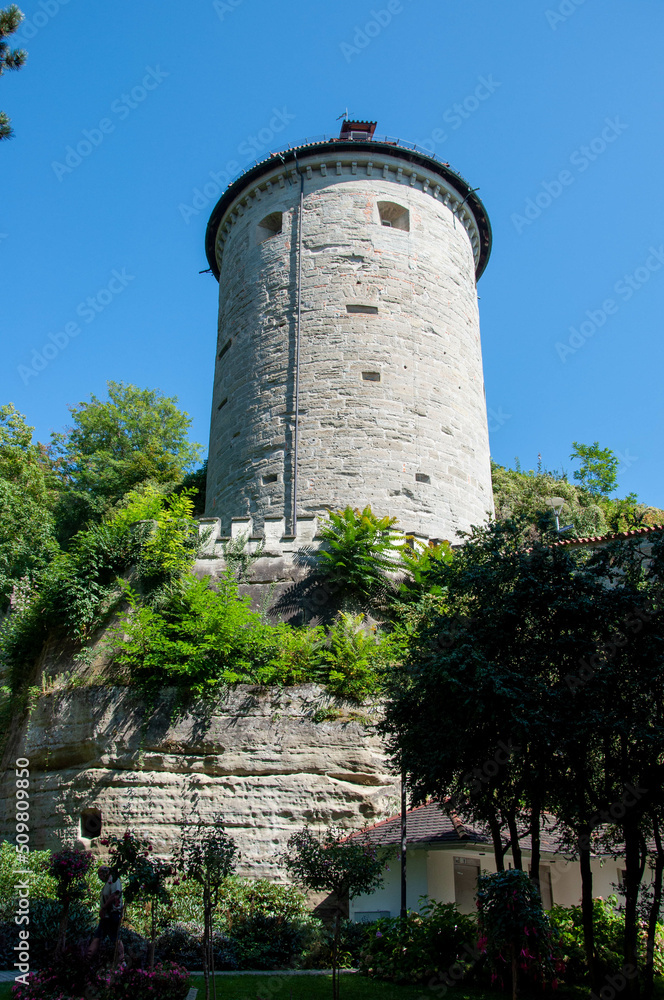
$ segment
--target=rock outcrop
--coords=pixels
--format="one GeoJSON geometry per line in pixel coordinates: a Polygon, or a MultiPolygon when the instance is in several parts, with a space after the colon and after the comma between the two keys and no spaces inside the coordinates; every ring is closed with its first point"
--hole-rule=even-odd
{"type": "Polygon", "coordinates": [[[98,849],[99,841],[84,838],[81,823],[83,813],[101,812],[103,833],[122,833],[128,826],[151,839],[157,852],[169,855],[179,837],[181,825],[202,821],[208,823],[218,814],[242,851],[241,871],[245,874],[278,877],[276,856],[292,833],[306,824],[356,830],[393,814],[398,805],[398,782],[389,771],[382,740],[372,727],[378,717],[375,708],[352,711],[337,704],[321,686],[311,684],[293,688],[263,688],[240,684],[211,703],[179,707],[175,691],[164,691],[155,706],[147,706],[132,689],[116,687],[82,687],[41,695],[6,753],[3,801],[8,805],[0,833],[12,839],[13,828],[13,759],[26,756],[30,762],[31,848],[42,848],[77,843],[98,849]]]}

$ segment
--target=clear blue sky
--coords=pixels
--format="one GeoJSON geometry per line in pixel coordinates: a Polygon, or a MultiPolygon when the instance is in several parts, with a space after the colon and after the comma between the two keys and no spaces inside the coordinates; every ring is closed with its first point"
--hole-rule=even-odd
{"type": "Polygon", "coordinates": [[[494,229],[494,253],[479,288],[492,457],[502,463],[535,467],[540,452],[546,468],[568,468],[572,440],[608,445],[623,456],[619,492],[636,491],[642,500],[664,507],[662,360],[661,334],[664,293],[663,5],[660,0],[394,0],[322,2],[258,0],[133,1],[24,0],[27,65],[0,80],[0,105],[11,117],[17,137],[0,145],[0,256],[2,353],[0,401],[13,401],[43,440],[67,423],[67,406],[104,391],[106,379],[122,380],[176,395],[194,420],[192,437],[207,446],[216,331],[217,283],[204,269],[204,226],[216,198],[210,174],[242,169],[274,147],[339,128],[335,120],[347,107],[353,116],[378,120],[378,132],[426,143],[480,190],[494,229]],[[38,376],[25,373],[47,343],[50,357],[38,376]],[[83,141],[81,162],[66,152],[83,141]],[[212,185],[193,203],[194,191],[212,185]]]}

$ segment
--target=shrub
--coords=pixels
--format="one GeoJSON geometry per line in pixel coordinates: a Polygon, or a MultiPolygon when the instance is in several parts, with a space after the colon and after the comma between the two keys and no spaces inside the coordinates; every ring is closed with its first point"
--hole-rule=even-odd
{"type": "Polygon", "coordinates": [[[487,956],[492,972],[492,982],[512,979],[513,996],[517,995],[519,978],[525,977],[543,983],[550,981],[555,988],[557,984],[556,975],[563,967],[547,916],[544,912],[538,887],[524,871],[512,869],[492,874],[481,874],[478,878],[477,900],[480,936],[478,947],[487,956]]]}
{"type": "Polygon", "coordinates": [[[188,973],[186,969],[174,963],[163,963],[155,966],[154,970],[132,969],[116,969],[104,978],[105,989],[103,993],[104,999],[113,1000],[153,1000],[158,997],[162,1000],[184,1000],[188,991],[188,973]]]}
{"type": "Polygon", "coordinates": [[[105,996],[102,982],[86,957],[83,949],[71,949],[51,961],[47,967],[39,972],[30,974],[27,983],[17,983],[13,988],[13,996],[19,1000],[82,1000],[89,996],[105,996]]]}
{"type": "MultiPolygon", "coordinates": [[[[30,899],[30,959],[32,968],[41,969],[48,966],[57,943],[62,913],[62,904],[55,899],[42,899],[30,899]]],[[[96,925],[96,919],[89,907],[78,901],[71,903],[68,916],[67,940],[70,946],[75,948],[86,946],[96,925]]],[[[0,925],[0,968],[7,969],[12,968],[15,960],[14,946],[18,943],[18,927],[14,924],[13,915],[0,925]]]]}
{"type": "MultiPolygon", "coordinates": [[[[624,915],[614,909],[617,903],[617,896],[611,896],[606,900],[598,898],[593,900],[594,934],[598,976],[602,978],[619,973],[623,965],[624,915]]],[[[558,935],[558,945],[565,961],[564,982],[569,985],[583,985],[589,981],[585,955],[581,907],[568,907],[554,905],[549,914],[551,926],[558,935]]],[[[662,950],[663,931],[660,926],[658,933],[658,945],[655,950],[655,975],[664,975],[664,954],[662,950]]],[[[642,959],[645,960],[645,931],[641,930],[639,941],[642,959]]]]}
{"type": "Polygon", "coordinates": [[[361,957],[361,969],[368,974],[400,983],[411,982],[423,982],[436,975],[445,974],[455,966],[465,973],[473,964],[477,925],[471,917],[458,913],[455,904],[427,901],[418,913],[408,911],[406,918],[383,918],[367,926],[361,957]]]}
{"type": "MultiPolygon", "coordinates": [[[[203,943],[203,927],[199,925],[185,925],[177,924],[167,928],[157,941],[155,954],[160,962],[174,962],[190,970],[197,970],[201,968],[203,943]]],[[[222,933],[214,932],[212,936],[212,947],[214,954],[214,966],[216,971],[236,971],[239,967],[236,944],[222,933]]]]}
{"type": "Polygon", "coordinates": [[[381,649],[374,632],[367,633],[363,627],[363,615],[355,616],[341,612],[328,631],[329,649],[323,653],[323,658],[330,667],[327,681],[330,691],[337,696],[360,702],[378,690],[381,649]]]}

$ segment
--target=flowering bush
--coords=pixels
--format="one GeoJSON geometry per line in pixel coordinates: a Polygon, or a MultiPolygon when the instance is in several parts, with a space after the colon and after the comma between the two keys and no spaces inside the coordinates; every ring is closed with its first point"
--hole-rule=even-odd
{"type": "Polygon", "coordinates": [[[93,863],[93,856],[91,852],[79,851],[70,848],[66,848],[60,851],[52,853],[46,865],[47,871],[56,880],[56,894],[62,905],[62,913],[56,952],[60,953],[65,948],[69,911],[71,903],[85,894],[86,888],[85,879],[93,863]]]}
{"type": "Polygon", "coordinates": [[[163,963],[155,966],[154,970],[132,969],[116,969],[104,978],[104,990],[102,995],[109,1000],[153,1000],[157,997],[161,1000],[182,1000],[187,996],[189,975],[186,969],[174,963],[163,963]]]}
{"type": "Polygon", "coordinates": [[[60,899],[71,899],[85,888],[84,880],[90,869],[93,862],[93,856],[91,852],[76,850],[68,848],[53,853],[46,862],[46,870],[56,881],[57,885],[56,892],[60,899]]]}
{"type": "Polygon", "coordinates": [[[56,976],[50,969],[28,974],[26,983],[15,983],[12,989],[12,1000],[71,1000],[63,991],[56,976]]]}
{"type": "Polygon", "coordinates": [[[539,889],[526,872],[516,869],[490,874],[483,874],[478,877],[477,901],[480,935],[478,950],[486,955],[492,970],[492,983],[512,978],[513,992],[516,993],[518,977],[524,976],[542,983],[549,981],[554,989],[558,986],[557,975],[565,970],[547,917],[543,910],[539,889]]]}
{"type": "Polygon", "coordinates": [[[452,968],[454,980],[459,982],[475,958],[474,947],[477,936],[476,922],[470,917],[459,913],[454,904],[427,901],[418,912],[408,912],[405,921],[400,918],[381,919],[365,927],[365,939],[360,960],[360,968],[370,975],[399,982],[426,982],[432,977],[447,974],[452,968]]]}

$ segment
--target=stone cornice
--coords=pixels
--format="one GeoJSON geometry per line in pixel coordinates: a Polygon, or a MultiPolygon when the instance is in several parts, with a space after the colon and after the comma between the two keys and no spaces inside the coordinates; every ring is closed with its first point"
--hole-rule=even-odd
{"type": "Polygon", "coordinates": [[[472,246],[477,279],[481,276],[487,264],[491,248],[491,228],[484,206],[467,182],[443,164],[418,152],[388,143],[351,141],[347,142],[327,142],[304,147],[273,156],[249,170],[229,187],[217,204],[209,220],[206,236],[206,251],[212,272],[219,278],[225,240],[234,225],[248,207],[273,191],[299,182],[298,169],[302,170],[306,182],[317,176],[348,180],[372,178],[391,181],[418,189],[446,205],[466,229],[472,246]]]}

